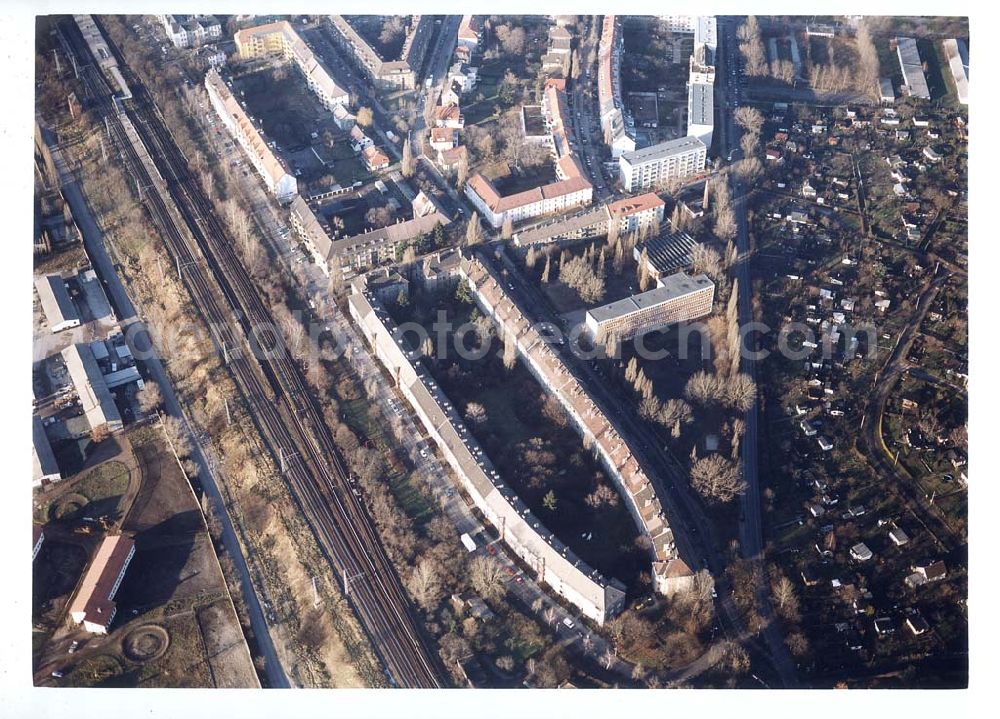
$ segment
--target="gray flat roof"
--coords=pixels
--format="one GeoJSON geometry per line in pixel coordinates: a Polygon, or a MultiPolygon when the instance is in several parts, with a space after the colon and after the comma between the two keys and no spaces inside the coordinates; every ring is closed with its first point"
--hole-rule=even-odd
{"type": "Polygon", "coordinates": [[[714,86],[706,83],[695,83],[690,86],[688,108],[689,113],[688,122],[689,126],[693,124],[702,125],[714,125],[714,86]]]}
{"type": "Polygon", "coordinates": [[[605,322],[641,310],[656,306],[714,285],[708,277],[703,274],[692,277],[687,276],[683,273],[676,273],[660,280],[660,287],[589,310],[588,312],[597,322],[605,322]]]}
{"type": "Polygon", "coordinates": [[[911,38],[896,37],[897,54],[904,80],[911,96],[923,99],[930,99],[929,91],[915,39],[911,38]]]}
{"type": "Polygon", "coordinates": [[[43,477],[59,474],[60,471],[52,450],[41,419],[38,415],[33,415],[32,422],[33,448],[33,478],[36,483],[43,477]]]}
{"type": "Polygon", "coordinates": [[[622,154],[622,159],[632,164],[640,164],[682,154],[699,149],[705,149],[705,145],[700,139],[693,137],[683,137],[622,154]]]}
{"type": "Polygon", "coordinates": [[[79,320],[79,316],[67,291],[62,277],[58,274],[48,274],[37,279],[35,283],[43,311],[50,326],[59,325],[67,321],[79,320]]]}
{"type": "Polygon", "coordinates": [[[62,353],[66,366],[80,399],[81,403],[91,429],[106,423],[112,425],[112,429],[121,426],[122,421],[104,377],[88,344],[74,344],[65,348],[62,353]]]}

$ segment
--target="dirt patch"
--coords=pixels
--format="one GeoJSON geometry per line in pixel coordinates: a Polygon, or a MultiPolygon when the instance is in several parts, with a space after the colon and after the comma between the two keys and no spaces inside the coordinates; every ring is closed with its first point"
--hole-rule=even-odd
{"type": "Polygon", "coordinates": [[[195,611],[201,631],[207,657],[211,670],[215,686],[222,688],[241,688],[255,685],[257,681],[235,613],[227,601],[219,601],[195,611]]]}
{"type": "Polygon", "coordinates": [[[167,651],[170,641],[168,632],[162,626],[148,624],[131,631],[123,641],[123,653],[131,661],[142,664],[157,659],[167,651]]]}
{"type": "MultiPolygon", "coordinates": [[[[268,541],[272,542],[271,551],[278,562],[284,569],[284,578],[297,606],[297,611],[301,617],[312,609],[314,601],[312,587],[312,580],[298,559],[298,553],[285,531],[275,531],[268,534],[268,541]]],[[[329,612],[323,612],[319,620],[325,627],[325,639],[318,651],[330,674],[328,685],[337,688],[344,687],[353,688],[367,686],[358,673],[347,650],[334,629],[329,612]]],[[[275,521],[271,526],[282,529],[275,521]]]]}

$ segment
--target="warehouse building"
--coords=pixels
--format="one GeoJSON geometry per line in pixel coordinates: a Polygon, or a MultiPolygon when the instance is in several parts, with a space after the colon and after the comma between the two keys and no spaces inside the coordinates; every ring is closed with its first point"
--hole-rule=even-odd
{"type": "Polygon", "coordinates": [[[586,326],[591,336],[598,342],[612,335],[620,340],[628,340],[639,334],[656,330],[673,323],[701,318],[711,312],[715,285],[705,274],[690,277],[682,273],[677,273],[658,281],[654,289],[589,310],[586,315],[586,326]]]}
{"type": "Polygon", "coordinates": [[[120,430],[123,424],[115,402],[89,344],[74,344],[62,350],[62,356],[91,430],[105,424],[110,431],[120,430]]]}
{"type": "Polygon", "coordinates": [[[942,41],[942,45],[955,86],[959,104],[968,105],[969,74],[969,62],[968,47],[963,40],[947,39],[942,41]]]}
{"type": "Polygon", "coordinates": [[[692,236],[685,232],[681,231],[667,234],[660,237],[656,237],[636,246],[633,250],[634,259],[638,262],[642,259],[643,251],[646,255],[647,271],[654,280],[658,280],[679,270],[687,268],[692,263],[692,251],[697,242],[692,236]]]}
{"type": "Polygon", "coordinates": [[[624,154],[619,159],[619,169],[621,180],[626,190],[631,192],[655,187],[672,179],[685,177],[701,172],[705,169],[707,150],[705,143],[696,137],[683,137],[624,154]]]}
{"type": "Polygon", "coordinates": [[[69,608],[69,613],[74,622],[81,624],[87,632],[105,635],[117,612],[117,607],[114,598],[123,580],[129,565],[135,554],[135,545],[132,539],[122,535],[109,535],[101,542],[69,608]]]}
{"type": "Polygon", "coordinates": [[[80,326],[81,322],[80,317],[68,292],[65,283],[59,274],[49,274],[36,278],[35,285],[41,306],[44,313],[51,332],[56,333],[71,328],[80,326]]]}
{"type": "Polygon", "coordinates": [[[904,80],[904,86],[908,96],[926,100],[931,99],[915,39],[911,38],[897,37],[896,42],[897,55],[900,67],[904,80]]]}
{"type": "Polygon", "coordinates": [[[32,486],[37,488],[44,484],[61,480],[62,476],[52,450],[41,419],[36,415],[32,416],[32,436],[33,440],[32,453],[32,486]]]}

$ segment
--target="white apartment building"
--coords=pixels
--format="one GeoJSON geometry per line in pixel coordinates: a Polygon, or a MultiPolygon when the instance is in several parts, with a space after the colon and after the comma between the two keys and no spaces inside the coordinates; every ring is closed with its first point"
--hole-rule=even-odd
{"type": "Polygon", "coordinates": [[[575,606],[587,617],[601,625],[624,609],[626,588],[617,580],[607,578],[584,562],[546,528],[503,479],[466,426],[459,413],[420,362],[420,352],[408,350],[401,344],[396,325],[367,285],[364,276],[353,281],[348,301],[350,314],[379,359],[394,378],[397,386],[456,475],[463,489],[486,519],[498,532],[502,541],[556,594],[575,606]]]}
{"type": "Polygon", "coordinates": [[[707,148],[704,142],[696,137],[683,137],[621,155],[619,159],[619,173],[625,189],[630,192],[651,188],[671,179],[685,177],[703,171],[706,163],[707,148]]]}
{"type": "Polygon", "coordinates": [[[714,85],[701,83],[690,83],[688,90],[688,111],[687,136],[696,138],[702,141],[706,147],[711,146],[714,127],[714,85]]]}
{"type": "Polygon", "coordinates": [[[658,280],[656,288],[636,295],[589,310],[586,314],[586,326],[591,337],[599,342],[611,334],[620,340],[628,340],[644,332],[656,330],[673,323],[692,320],[711,313],[715,286],[705,274],[690,277],[681,272],[658,280]]]}
{"type": "Polygon", "coordinates": [[[194,47],[210,40],[221,37],[221,23],[212,15],[177,15],[163,14],[158,16],[164,28],[165,33],[175,47],[180,48],[194,47]]]}
{"type": "Polygon", "coordinates": [[[291,202],[297,194],[297,181],[286,165],[270,148],[219,74],[214,68],[206,72],[205,85],[212,105],[226,128],[242,147],[247,157],[264,181],[269,191],[283,204],[291,202]]]}

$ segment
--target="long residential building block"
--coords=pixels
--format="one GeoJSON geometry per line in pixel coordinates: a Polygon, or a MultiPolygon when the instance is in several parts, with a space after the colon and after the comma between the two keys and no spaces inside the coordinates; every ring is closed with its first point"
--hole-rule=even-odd
{"type": "Polygon", "coordinates": [[[367,289],[365,278],[360,276],[351,283],[352,292],[348,299],[350,314],[381,361],[458,478],[464,490],[490,523],[500,534],[501,540],[557,594],[580,609],[583,614],[600,625],[623,610],[626,596],[624,586],[614,578],[609,579],[585,563],[540,522],[499,474],[466,426],[458,412],[422,364],[420,351],[406,349],[395,324],[374,294],[367,289]]]}

